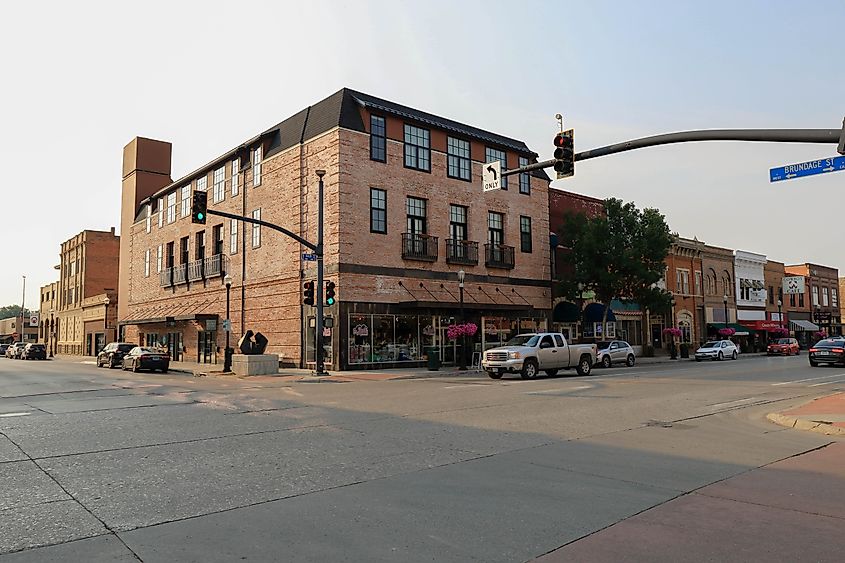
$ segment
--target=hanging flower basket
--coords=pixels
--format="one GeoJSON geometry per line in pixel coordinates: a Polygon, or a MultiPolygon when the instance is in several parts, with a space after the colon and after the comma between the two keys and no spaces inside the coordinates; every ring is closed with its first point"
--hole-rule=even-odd
{"type": "Polygon", "coordinates": [[[828,336],[826,331],[825,330],[822,330],[818,331],[813,334],[814,338],[818,339],[819,340],[826,338],[828,336]]]}
{"type": "Polygon", "coordinates": [[[778,328],[771,331],[774,337],[779,338],[788,337],[789,335],[789,330],[785,328],[778,328]]]}
{"type": "Polygon", "coordinates": [[[455,340],[463,336],[474,336],[479,328],[473,323],[465,323],[463,324],[456,324],[450,325],[447,329],[447,337],[451,340],[455,340]]]}
{"type": "Polygon", "coordinates": [[[735,329],[731,328],[727,327],[729,328],[720,328],[718,331],[719,336],[728,337],[732,336],[736,333],[735,329]]]}
{"type": "Polygon", "coordinates": [[[680,329],[672,327],[671,327],[663,329],[663,334],[666,336],[679,337],[682,335],[682,331],[680,329]]]}

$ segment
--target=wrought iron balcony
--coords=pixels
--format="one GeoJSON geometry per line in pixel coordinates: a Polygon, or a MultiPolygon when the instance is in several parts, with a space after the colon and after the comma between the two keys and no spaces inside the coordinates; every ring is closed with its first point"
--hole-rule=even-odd
{"type": "Polygon", "coordinates": [[[191,262],[188,265],[188,281],[202,281],[205,277],[205,260],[206,259],[202,258],[191,262]]]}
{"type": "Polygon", "coordinates": [[[181,264],[172,268],[173,272],[173,285],[178,285],[183,284],[187,282],[187,275],[188,263],[184,264],[181,264]]]}
{"type": "Polygon", "coordinates": [[[472,265],[478,264],[478,242],[454,239],[446,239],[446,259],[447,263],[457,264],[472,265]]]}
{"type": "Polygon", "coordinates": [[[160,272],[160,287],[169,287],[174,285],[173,272],[174,268],[166,268],[160,272]]]}
{"type": "Polygon", "coordinates": [[[505,245],[489,243],[485,245],[486,266],[493,268],[511,269],[514,268],[514,247],[505,245]]]}
{"type": "Polygon", "coordinates": [[[438,257],[438,237],[431,236],[423,234],[409,233],[402,233],[402,255],[403,259],[427,261],[435,262],[438,257]]]}
{"type": "Polygon", "coordinates": [[[209,278],[217,276],[224,276],[228,267],[228,257],[222,254],[217,254],[205,259],[204,273],[206,278],[209,278]]]}

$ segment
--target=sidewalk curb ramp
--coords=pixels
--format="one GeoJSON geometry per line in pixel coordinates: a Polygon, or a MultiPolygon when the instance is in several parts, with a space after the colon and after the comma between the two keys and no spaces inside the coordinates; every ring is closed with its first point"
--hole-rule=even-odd
{"type": "Polygon", "coordinates": [[[822,420],[810,420],[794,416],[777,413],[770,413],[765,417],[770,421],[776,424],[790,428],[801,430],[817,432],[827,435],[840,435],[845,436],[845,428],[834,426],[831,422],[822,420]]]}

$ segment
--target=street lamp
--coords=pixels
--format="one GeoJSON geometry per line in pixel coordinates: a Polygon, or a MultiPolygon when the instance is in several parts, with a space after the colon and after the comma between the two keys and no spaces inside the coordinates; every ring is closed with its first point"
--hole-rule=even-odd
{"type": "MultiPolygon", "coordinates": [[[[460,313],[461,323],[463,325],[465,324],[464,303],[464,288],[465,272],[461,268],[457,273],[459,284],[460,313]]],[[[461,348],[460,355],[459,370],[464,371],[467,369],[466,362],[466,339],[464,333],[461,336],[461,348]]]]}
{"type": "Polygon", "coordinates": [[[727,306],[728,302],[728,298],[727,294],[723,294],[724,314],[725,318],[724,323],[724,328],[727,329],[728,327],[728,311],[727,306]]]}
{"type": "Polygon", "coordinates": [[[226,289],[226,314],[225,329],[226,337],[224,353],[224,372],[231,372],[232,356],[233,351],[230,347],[230,334],[231,330],[230,311],[230,293],[232,282],[231,276],[227,273],[223,279],[226,289]]]}
{"type": "Polygon", "coordinates": [[[782,301],[783,300],[779,299],[777,300],[778,312],[779,324],[780,328],[783,328],[783,322],[781,310],[782,305],[782,301]]]}
{"type": "MultiPolygon", "coordinates": [[[[675,306],[676,302],[674,297],[674,293],[670,293],[670,300],[669,300],[671,311],[670,323],[670,327],[675,328],[675,306]]],[[[677,359],[677,352],[675,346],[675,336],[671,334],[670,349],[670,359],[677,359]]]]}
{"type": "Polygon", "coordinates": [[[108,308],[110,301],[107,295],[103,300],[104,306],[104,337],[108,342],[108,308]]]}
{"type": "Polygon", "coordinates": [[[50,308],[50,358],[54,357],[55,339],[54,316],[54,309],[50,308]]]}

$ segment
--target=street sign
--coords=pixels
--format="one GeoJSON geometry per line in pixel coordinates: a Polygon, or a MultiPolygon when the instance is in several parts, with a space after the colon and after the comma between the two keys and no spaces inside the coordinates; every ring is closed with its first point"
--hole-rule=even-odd
{"type": "Polygon", "coordinates": [[[314,253],[303,253],[302,257],[304,261],[316,261],[318,256],[314,253]]]}
{"type": "Polygon", "coordinates": [[[830,321],[832,318],[832,313],[830,312],[814,312],[813,315],[813,319],[817,321],[830,321]]]}
{"type": "Polygon", "coordinates": [[[783,292],[786,294],[803,294],[805,291],[805,281],[803,276],[790,276],[782,278],[783,292]]]}
{"type": "Polygon", "coordinates": [[[482,165],[482,172],[483,190],[484,192],[496,190],[499,190],[501,186],[501,161],[495,161],[493,162],[482,165]]]}
{"type": "Polygon", "coordinates": [[[39,325],[39,314],[35,313],[36,314],[31,314],[29,320],[29,326],[32,327],[38,327],[39,325]]]}
{"type": "Polygon", "coordinates": [[[837,171],[845,170],[845,156],[838,156],[801,163],[789,165],[782,167],[770,169],[770,182],[785,180],[837,171]]]}

